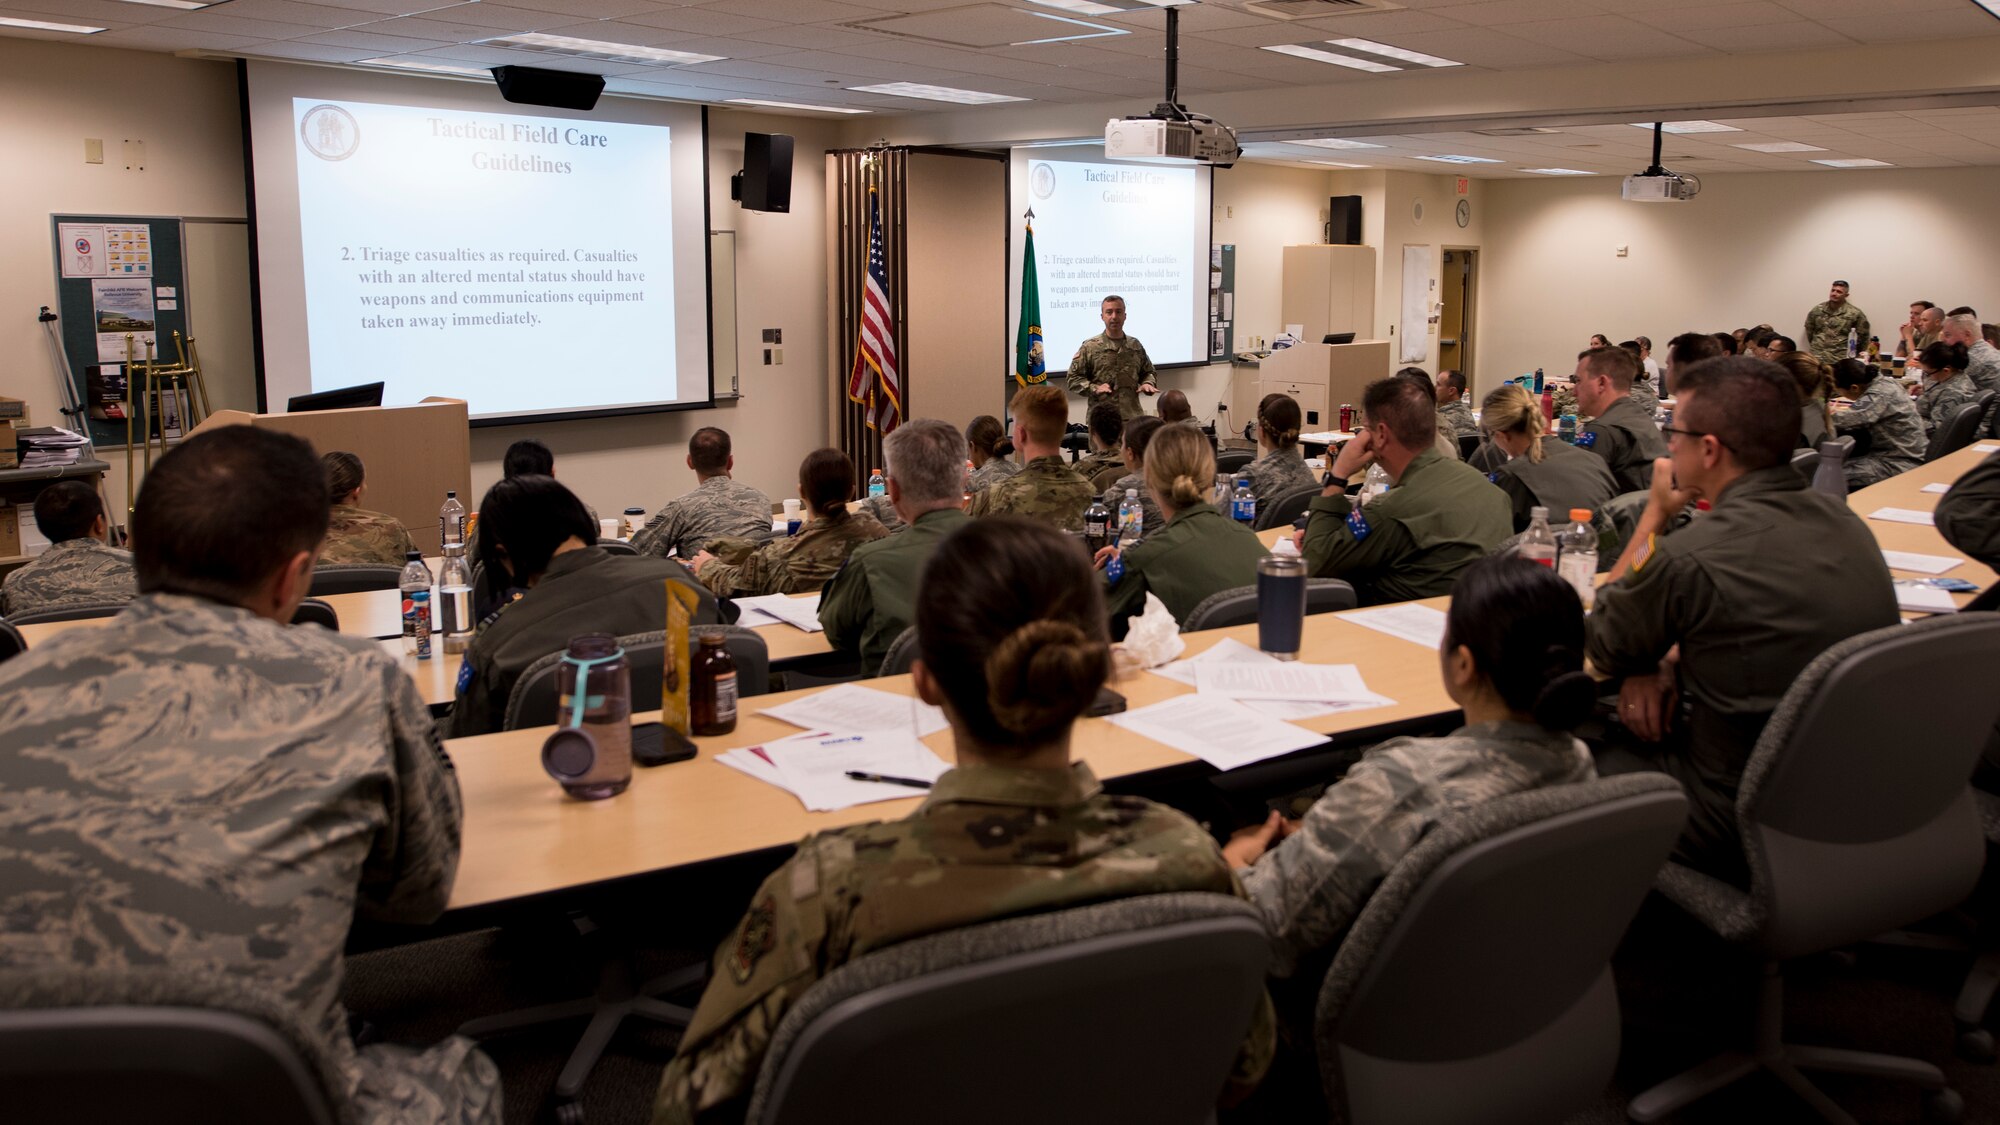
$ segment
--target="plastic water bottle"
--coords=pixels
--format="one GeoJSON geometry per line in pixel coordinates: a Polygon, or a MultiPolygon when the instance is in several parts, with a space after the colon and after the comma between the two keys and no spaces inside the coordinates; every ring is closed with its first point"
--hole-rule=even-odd
{"type": "Polygon", "coordinates": [[[462,544],[448,544],[438,580],[437,592],[439,612],[438,629],[444,636],[444,651],[448,654],[462,653],[469,646],[473,633],[470,572],[464,558],[462,544]]]}
{"type": "Polygon", "coordinates": [[[465,508],[457,498],[455,491],[448,491],[446,500],[440,510],[441,544],[446,545],[463,545],[465,538],[465,508]]]}
{"type": "Polygon", "coordinates": [[[868,482],[867,493],[870,498],[886,494],[886,483],[882,470],[878,468],[872,471],[868,482]]]}
{"type": "Polygon", "coordinates": [[[400,577],[403,649],[405,653],[423,659],[430,658],[430,641],[429,600],[431,595],[432,577],[418,550],[412,550],[406,553],[406,565],[400,577]]]}
{"type": "Polygon", "coordinates": [[[1837,441],[1828,441],[1819,445],[1820,456],[1812,483],[1813,490],[1838,498],[1844,498],[1847,493],[1847,484],[1844,472],[1844,462],[1845,444],[1837,441]]]}
{"type": "Polygon", "coordinates": [[[1598,556],[1596,532],[1592,524],[1591,509],[1577,508],[1569,511],[1571,522],[1558,537],[1559,556],[1557,566],[1558,574],[1575,589],[1586,613],[1593,607],[1598,556]]]}
{"type": "Polygon", "coordinates": [[[1540,393],[1540,408],[1546,420],[1553,421],[1555,417],[1555,408],[1552,387],[1547,387],[1540,393]]]}
{"type": "Polygon", "coordinates": [[[1518,556],[1554,569],[1556,563],[1557,545],[1548,521],[1548,511],[1546,507],[1537,506],[1531,509],[1531,523],[1519,547],[1518,556]]]}
{"type": "Polygon", "coordinates": [[[1847,357],[1852,358],[1858,357],[1860,344],[1858,330],[1851,328],[1847,337],[1847,357]]]}
{"type": "Polygon", "coordinates": [[[1232,497],[1231,514],[1233,519],[1246,525],[1254,524],[1256,516],[1256,498],[1250,487],[1249,477],[1238,477],[1232,497]]]}
{"type": "Polygon", "coordinates": [[[1142,538],[1144,531],[1143,507],[1135,489],[1126,489],[1124,498],[1120,504],[1118,518],[1120,531],[1119,540],[1121,546],[1128,546],[1142,538]]]}
{"type": "Polygon", "coordinates": [[[1547,390],[1544,369],[1538,367],[1533,373],[1532,394],[1541,395],[1547,390]]]}
{"type": "Polygon", "coordinates": [[[1233,494],[1233,486],[1230,476],[1225,473],[1217,473],[1212,498],[1212,504],[1220,511],[1226,511],[1231,503],[1233,494]]]}
{"type": "Polygon", "coordinates": [[[1367,469],[1362,487],[1355,502],[1355,507],[1364,507],[1376,497],[1388,491],[1394,483],[1380,463],[1373,463],[1367,469]]]}
{"type": "Polygon", "coordinates": [[[1573,413],[1565,413],[1560,417],[1558,425],[1558,438],[1565,442],[1574,443],[1577,436],[1577,416],[1573,413]]]}

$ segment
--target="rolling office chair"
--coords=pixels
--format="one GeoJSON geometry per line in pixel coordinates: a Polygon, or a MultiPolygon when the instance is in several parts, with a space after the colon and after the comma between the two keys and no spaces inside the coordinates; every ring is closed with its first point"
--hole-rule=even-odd
{"type": "Polygon", "coordinates": [[[370,564],[323,564],[315,568],[308,596],[319,597],[336,594],[398,589],[403,566],[397,565],[370,564]]]}
{"type": "Polygon", "coordinates": [[[1391,869],[1341,942],[1319,992],[1314,1021],[1322,1082],[1333,1121],[1353,1123],[1528,1125],[1561,1120],[1600,1099],[1618,1062],[1621,1018],[1609,960],[1680,832],[1688,804],[1677,783],[1663,774],[1642,773],[1521,792],[1479,804],[1440,823],[1391,869]]]}
{"type": "Polygon", "coordinates": [[[920,654],[917,642],[917,628],[913,625],[903,630],[894,640],[884,657],[883,663],[878,675],[887,676],[906,674],[910,671],[911,665],[920,654]]]}
{"type": "Polygon", "coordinates": [[[1198,1125],[1212,1120],[1213,1107],[1264,993],[1269,938],[1255,908],[1235,897],[1206,893],[1176,893],[1135,897],[968,926],[892,945],[839,967],[805,991],[776,1028],[745,1118],[755,1125],[807,1125],[835,1119],[858,1122],[951,1122],[955,1125],[1096,1125],[1105,1121],[1198,1125]],[[994,1082],[996,1061],[1020,1081],[994,1082]]]}
{"type": "Polygon", "coordinates": [[[1817,449],[1809,447],[1795,450],[1790,461],[1791,465],[1810,485],[1817,471],[1820,455],[1817,449]]]}
{"type": "Polygon", "coordinates": [[[608,553],[612,555],[637,556],[638,552],[626,540],[601,538],[596,543],[608,553]]]}
{"type": "Polygon", "coordinates": [[[1216,473],[1221,474],[1228,474],[1233,477],[1259,456],[1254,450],[1226,450],[1216,456],[1216,473]]]}
{"type": "MultiPolygon", "coordinates": [[[[1207,597],[1191,611],[1182,626],[1183,633],[1222,628],[1256,622],[1257,595],[1255,584],[1220,591],[1207,597]]],[[[1337,579],[1308,579],[1306,615],[1354,609],[1358,603],[1357,596],[1349,582],[1337,579]]]]}
{"type": "Polygon", "coordinates": [[[27,650],[27,642],[18,629],[4,619],[0,619],[0,663],[27,650]]]}
{"type": "Polygon", "coordinates": [[[1964,1106],[1936,1066],[1912,1058],[1787,1044],[1783,1040],[1783,962],[1868,939],[1954,907],[1972,891],[1985,862],[1985,842],[1968,780],[1995,722],[1994,710],[1972,706],[1933,710],[1923,740],[1911,741],[1903,713],[1871,704],[1870,700],[1920,691],[1937,698],[1992,701],[1987,674],[2000,660],[2000,617],[1947,614],[1865,633],[1832,646],[1800,674],[1768,722],[1745,767],[1735,808],[1751,878],[1747,891],[1678,864],[1668,863],[1655,885],[1662,894],[1724,939],[1740,945],[1763,964],[1750,1050],[1728,1052],[1640,1093],[1627,1108],[1632,1121],[1653,1123],[1758,1070],[1770,1072],[1829,1122],[1853,1120],[1803,1076],[1804,1069],[1896,1079],[1924,1088],[1931,1116],[1954,1121],[1964,1106]]]}
{"type": "Polygon", "coordinates": [[[1964,448],[1976,440],[1988,410],[1997,397],[1995,391],[1984,391],[1964,406],[1948,421],[1942,421],[1936,427],[1928,444],[1923,460],[1928,463],[1964,448]]]}
{"type": "Polygon", "coordinates": [[[15,626],[53,622],[64,622],[114,616],[125,608],[125,601],[82,603],[9,615],[7,620],[15,626]]]}
{"type": "Polygon", "coordinates": [[[336,611],[326,602],[310,597],[302,600],[291,621],[292,625],[317,624],[331,631],[338,632],[339,624],[336,611]]]}
{"type": "Polygon", "coordinates": [[[1321,494],[1321,486],[1313,485],[1284,495],[1263,506],[1253,524],[1253,530],[1261,531],[1290,525],[1305,513],[1312,499],[1321,494]]]}

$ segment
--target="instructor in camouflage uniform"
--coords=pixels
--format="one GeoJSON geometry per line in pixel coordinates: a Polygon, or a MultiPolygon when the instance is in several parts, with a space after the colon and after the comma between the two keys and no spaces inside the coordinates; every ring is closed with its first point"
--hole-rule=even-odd
{"type": "Polygon", "coordinates": [[[1834,280],[1831,285],[1828,300],[1813,307],[1805,319],[1805,331],[1808,350],[1824,363],[1832,364],[1849,357],[1848,346],[1851,331],[1860,347],[1865,349],[1871,334],[1868,316],[1849,300],[1850,285],[1846,280],[1834,280]]]}
{"type": "MultiPolygon", "coordinates": [[[[956,765],[904,819],[833,830],[802,840],[795,855],[758,888],[742,921],[716,951],[709,984],[662,1080],[653,1117],[655,1125],[740,1122],[777,1026],[808,988],[843,964],[898,942],[983,922],[1133,896],[1181,891],[1241,894],[1212,838],[1185,815],[1134,796],[1106,794],[1085,764],[1070,762],[1070,730],[1108,678],[1110,663],[1103,605],[1083,558],[1059,532],[1024,518],[973,521],[942,541],[924,571],[915,612],[922,656],[911,671],[918,696],[942,707],[951,724],[956,765]]],[[[1261,1005],[1231,1077],[1230,1094],[1243,1093],[1261,1078],[1274,1044],[1269,1003],[1261,1005]]]]}
{"type": "Polygon", "coordinates": [[[357,914],[389,922],[428,923],[446,907],[458,857],[461,814],[457,782],[410,677],[377,644],[287,623],[307,589],[330,511],[321,463],[304,440],[267,430],[236,425],[189,437],[148,473],[132,520],[139,599],[103,628],[67,631],[0,666],[0,966],[15,970],[173,965],[177,970],[231,976],[298,1010],[346,1078],[341,1119],[373,1123],[500,1122],[498,1072],[470,1041],[455,1036],[427,1049],[354,1045],[340,1001],[343,945],[357,914]]]}
{"type": "Polygon", "coordinates": [[[1112,295],[1102,299],[1100,316],[1106,331],[1083,342],[1068,368],[1069,390],[1073,393],[1086,396],[1090,404],[1107,401],[1115,403],[1122,417],[1128,419],[1142,414],[1138,396],[1158,394],[1155,368],[1138,339],[1125,334],[1126,310],[1122,296],[1112,295]]]}
{"type": "Polygon", "coordinates": [[[99,494],[83,481],[60,481],[41,491],[34,505],[35,524],[52,545],[39,557],[8,575],[0,586],[0,617],[71,606],[128,602],[135,594],[131,553],[107,546],[108,524],[99,494]]]}

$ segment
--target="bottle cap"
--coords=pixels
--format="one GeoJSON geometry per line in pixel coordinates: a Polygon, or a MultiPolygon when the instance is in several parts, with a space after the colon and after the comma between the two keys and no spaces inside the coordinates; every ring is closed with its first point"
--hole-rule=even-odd
{"type": "Polygon", "coordinates": [[[1543,506],[1536,506],[1531,509],[1531,519],[1546,519],[1549,510],[1543,506]]]}
{"type": "Polygon", "coordinates": [[[1136,498],[1136,488],[1129,488],[1125,490],[1125,496],[1128,498],[1136,498]]]}
{"type": "Polygon", "coordinates": [[[1570,517],[1573,522],[1584,523],[1589,523],[1592,519],[1592,510],[1585,508],[1572,508],[1569,513],[1570,517]]]}
{"type": "Polygon", "coordinates": [[[406,552],[406,562],[417,562],[421,560],[422,556],[419,550],[412,549],[406,552]]]}

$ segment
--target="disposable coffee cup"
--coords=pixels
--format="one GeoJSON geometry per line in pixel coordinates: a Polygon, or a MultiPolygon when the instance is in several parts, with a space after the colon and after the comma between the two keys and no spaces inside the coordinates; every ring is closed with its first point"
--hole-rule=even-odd
{"type": "Polygon", "coordinates": [[[600,537],[609,539],[620,538],[620,521],[615,518],[599,519],[600,531],[600,537]]]}

